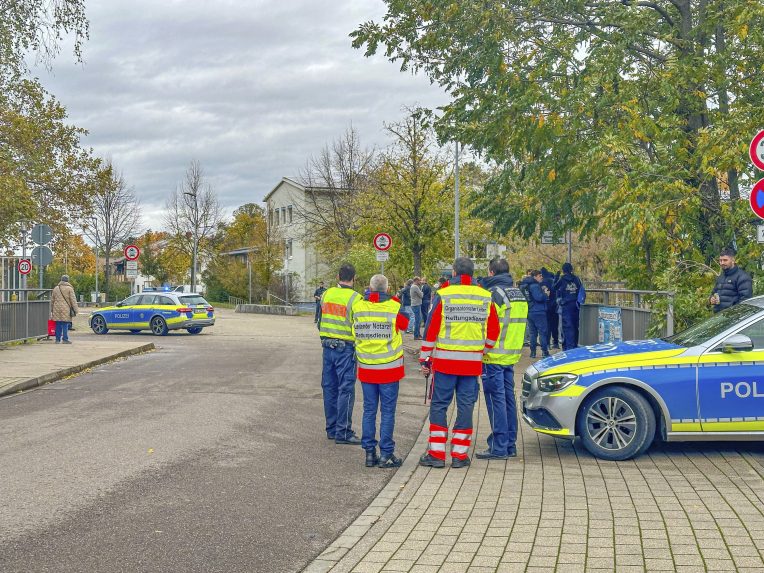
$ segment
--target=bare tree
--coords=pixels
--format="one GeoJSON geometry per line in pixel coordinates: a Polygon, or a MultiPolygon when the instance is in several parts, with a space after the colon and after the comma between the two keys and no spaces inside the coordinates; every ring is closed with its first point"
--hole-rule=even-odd
{"type": "Polygon", "coordinates": [[[175,240],[174,244],[192,256],[191,275],[191,288],[195,291],[199,262],[199,253],[205,254],[207,245],[223,219],[222,212],[216,194],[210,184],[206,182],[203,169],[197,160],[193,160],[186,171],[185,176],[167,201],[166,206],[165,224],[175,240]]]}
{"type": "Polygon", "coordinates": [[[96,244],[96,249],[104,251],[105,261],[105,271],[104,292],[109,293],[110,262],[113,251],[124,244],[139,228],[141,217],[141,209],[133,189],[128,187],[122,172],[117,172],[111,160],[106,160],[96,174],[96,183],[92,200],[92,215],[81,222],[83,233],[96,244]]]}
{"type": "Polygon", "coordinates": [[[317,156],[312,156],[299,176],[300,182],[305,188],[305,198],[295,198],[294,206],[298,219],[304,223],[304,237],[326,245],[333,251],[339,241],[340,250],[347,251],[352,243],[359,219],[356,203],[358,191],[366,186],[369,170],[373,162],[374,151],[362,148],[357,132],[351,125],[340,138],[325,146],[317,156]]]}

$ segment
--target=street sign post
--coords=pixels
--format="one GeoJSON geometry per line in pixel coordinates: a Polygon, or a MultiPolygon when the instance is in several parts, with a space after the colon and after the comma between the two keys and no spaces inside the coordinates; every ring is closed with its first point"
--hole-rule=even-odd
{"type": "Polygon", "coordinates": [[[760,130],[753,138],[749,147],[749,155],[752,162],[759,170],[764,170],[764,130],[760,130]]]}
{"type": "Polygon", "coordinates": [[[45,224],[38,224],[33,227],[31,235],[33,242],[39,245],[47,245],[52,239],[52,232],[51,227],[45,224]]]}
{"type": "Polygon", "coordinates": [[[385,251],[377,251],[376,256],[376,260],[382,262],[389,260],[389,252],[385,251]]]}
{"type": "Polygon", "coordinates": [[[32,268],[32,262],[28,259],[20,259],[18,263],[18,270],[21,275],[27,275],[31,272],[32,268]]]}
{"type": "Polygon", "coordinates": [[[555,237],[553,231],[545,231],[542,235],[541,244],[565,244],[567,241],[565,236],[561,236],[555,237]]]}
{"type": "Polygon", "coordinates": [[[759,218],[764,219],[764,179],[760,179],[753,187],[750,194],[750,205],[753,211],[759,218]]]}
{"type": "Polygon", "coordinates": [[[129,261],[133,261],[138,259],[140,255],[140,249],[135,245],[129,245],[124,248],[124,252],[125,258],[129,261]]]}
{"type": "Polygon", "coordinates": [[[392,241],[390,235],[386,233],[379,233],[375,235],[373,243],[376,250],[381,251],[388,251],[392,245],[392,241]]]}

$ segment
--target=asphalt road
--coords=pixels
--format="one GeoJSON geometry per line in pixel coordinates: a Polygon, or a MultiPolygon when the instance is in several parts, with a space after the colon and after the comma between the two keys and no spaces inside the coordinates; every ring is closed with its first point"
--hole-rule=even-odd
{"type": "MultiPolygon", "coordinates": [[[[362,448],[336,445],[325,438],[320,382],[321,352],[312,318],[241,315],[223,312],[216,326],[195,337],[182,332],[159,339],[142,334],[160,345],[156,352],[106,365],[91,372],[20,395],[0,399],[0,572],[254,572],[299,571],[359,515],[391,476],[388,470],[364,468],[362,448]]],[[[419,433],[427,409],[423,406],[421,377],[402,382],[396,430],[399,453],[407,453],[419,433]]],[[[360,387],[354,412],[355,428],[360,432],[360,387]]],[[[95,335],[79,328],[72,340],[81,339],[95,335]]]]}

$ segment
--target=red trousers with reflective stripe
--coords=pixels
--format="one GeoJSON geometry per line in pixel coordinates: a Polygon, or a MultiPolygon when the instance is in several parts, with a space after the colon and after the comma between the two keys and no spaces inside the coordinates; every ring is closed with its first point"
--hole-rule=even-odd
{"type": "MultiPolygon", "coordinates": [[[[448,428],[430,423],[430,434],[428,444],[428,454],[435,458],[440,459],[445,461],[446,453],[446,444],[448,440],[448,428]]],[[[451,457],[457,459],[466,459],[472,442],[473,429],[458,429],[454,428],[451,443],[451,457]]]]}

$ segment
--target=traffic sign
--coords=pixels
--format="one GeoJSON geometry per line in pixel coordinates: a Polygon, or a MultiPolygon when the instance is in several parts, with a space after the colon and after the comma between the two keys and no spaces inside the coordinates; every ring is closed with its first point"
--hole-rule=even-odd
{"type": "Polygon", "coordinates": [[[760,243],[764,243],[764,225],[758,225],[757,228],[757,242],[760,243]]]}
{"type": "Polygon", "coordinates": [[[39,267],[43,267],[48,265],[52,262],[53,258],[53,254],[50,248],[44,245],[36,246],[32,251],[31,256],[31,260],[34,265],[39,267]]]}
{"type": "Polygon", "coordinates": [[[749,155],[752,162],[759,170],[764,170],[764,130],[760,130],[753,138],[749,147],[749,155]]]}
{"type": "Polygon", "coordinates": [[[135,245],[129,245],[124,248],[124,252],[125,258],[129,261],[137,260],[140,255],[140,249],[135,245]]]}
{"type": "Polygon", "coordinates": [[[47,245],[52,239],[52,232],[51,227],[45,224],[38,224],[33,227],[31,235],[33,242],[39,245],[47,245]]]}
{"type": "Polygon", "coordinates": [[[379,233],[375,235],[373,242],[374,246],[377,251],[388,251],[392,245],[392,241],[390,235],[386,233],[379,233]]]}
{"type": "Polygon", "coordinates": [[[28,259],[21,259],[18,263],[18,270],[20,274],[25,275],[29,274],[32,269],[32,262],[28,259]]]}
{"type": "Polygon", "coordinates": [[[565,236],[555,237],[553,231],[545,231],[542,235],[541,244],[564,244],[567,242],[565,236]]]}
{"type": "Polygon", "coordinates": [[[759,218],[764,219],[764,179],[760,179],[754,186],[750,194],[750,204],[753,211],[759,218]]]}
{"type": "Polygon", "coordinates": [[[389,252],[387,251],[378,250],[376,254],[376,260],[382,262],[389,260],[389,252]]]}
{"type": "Polygon", "coordinates": [[[126,269],[129,270],[137,270],[138,268],[138,262],[135,260],[127,260],[126,263],[126,269]]]}
{"type": "Polygon", "coordinates": [[[138,270],[136,269],[126,269],[126,277],[129,278],[137,278],[138,274],[138,270]]]}

